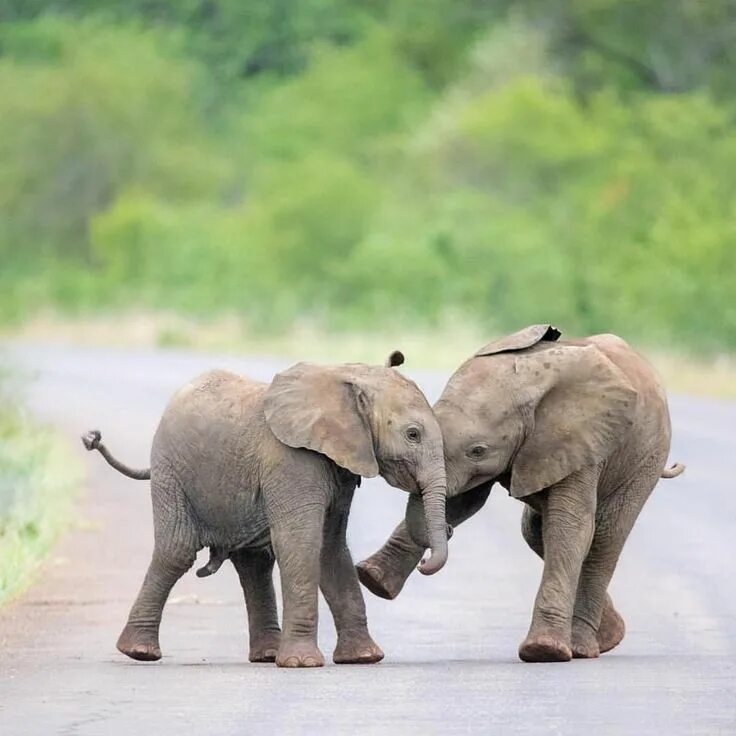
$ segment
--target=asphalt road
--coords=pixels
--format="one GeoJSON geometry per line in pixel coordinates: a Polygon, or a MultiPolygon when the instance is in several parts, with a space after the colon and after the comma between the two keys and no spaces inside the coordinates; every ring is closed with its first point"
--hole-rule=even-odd
{"type": "MultiPolygon", "coordinates": [[[[166,399],[179,385],[205,369],[220,365],[265,380],[284,365],[280,362],[169,352],[127,351],[18,344],[6,348],[14,360],[35,375],[27,394],[34,411],[66,433],[89,473],[75,529],[66,536],[27,595],[0,612],[0,734],[88,736],[124,734],[466,734],[736,734],[736,404],[681,397],[671,398],[674,432],[672,458],[689,465],[685,476],[660,482],[628,542],[612,585],[612,595],[628,626],[627,638],[616,650],[596,660],[531,665],[518,662],[515,651],[526,631],[541,568],[517,530],[522,505],[496,489],[485,509],[455,533],[448,566],[432,579],[414,575],[397,601],[386,602],[366,594],[371,632],[386,653],[386,660],[374,666],[335,666],[329,661],[336,636],[326,607],[321,610],[320,644],[330,663],[322,669],[289,671],[247,662],[244,604],[233,568],[227,564],[217,575],[200,581],[191,571],[174,589],[162,623],[163,661],[154,664],[136,663],[117,653],[114,644],[144,574],[152,547],[148,484],[125,479],[106,466],[100,456],[84,453],[76,437],[87,428],[100,427],[109,447],[129,464],[146,466],[151,437],[166,399]]],[[[405,497],[379,480],[366,482],[357,493],[348,535],[355,560],[376,549],[402,514],[405,497]]],[[[447,377],[413,372],[409,355],[408,369],[433,400],[447,377]]]]}

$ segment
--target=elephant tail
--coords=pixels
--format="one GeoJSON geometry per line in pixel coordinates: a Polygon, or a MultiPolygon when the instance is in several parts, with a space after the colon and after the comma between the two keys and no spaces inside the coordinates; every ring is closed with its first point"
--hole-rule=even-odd
{"type": "Polygon", "coordinates": [[[101,434],[99,430],[92,430],[81,436],[82,441],[85,447],[89,451],[98,450],[109,464],[119,472],[128,477],[137,480],[149,480],[151,476],[150,468],[144,469],[134,469],[129,467],[118,460],[113,456],[101,442],[101,434]]]}
{"type": "Polygon", "coordinates": [[[679,463],[675,463],[669,468],[665,468],[662,472],[660,477],[668,479],[676,477],[683,473],[686,468],[685,464],[679,463]]]}

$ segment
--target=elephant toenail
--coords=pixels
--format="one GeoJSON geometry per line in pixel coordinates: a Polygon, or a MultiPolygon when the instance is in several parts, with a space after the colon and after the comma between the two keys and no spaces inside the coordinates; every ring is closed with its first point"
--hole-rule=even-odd
{"type": "Polygon", "coordinates": [[[362,566],[366,573],[371,576],[374,580],[379,581],[383,578],[383,572],[378,568],[372,565],[364,564],[362,566]]]}

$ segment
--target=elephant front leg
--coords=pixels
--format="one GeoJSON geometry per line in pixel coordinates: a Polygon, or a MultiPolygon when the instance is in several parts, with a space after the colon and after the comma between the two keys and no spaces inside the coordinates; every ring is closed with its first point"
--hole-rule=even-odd
{"type": "MultiPolygon", "coordinates": [[[[602,654],[616,647],[623,640],[625,633],[625,622],[616,609],[610,596],[607,592],[604,599],[600,623],[595,634],[598,652],[602,654]]],[[[540,558],[544,560],[544,549],[542,527],[542,516],[529,506],[525,506],[521,523],[522,535],[528,545],[540,558]]],[[[586,572],[586,562],[581,573],[573,618],[572,635],[572,643],[573,657],[581,655],[584,650],[591,651],[588,628],[578,615],[578,607],[585,584],[586,572]]],[[[595,540],[591,547],[590,556],[595,545],[595,540]]]]}
{"type": "Polygon", "coordinates": [[[340,507],[331,511],[328,515],[325,527],[325,534],[321,558],[321,571],[320,586],[333,616],[338,636],[337,644],[333,654],[333,661],[337,664],[369,664],[381,661],[385,654],[371,637],[367,625],[366,610],[357,575],[346,541],[346,531],[352,490],[341,501],[340,507]]]}
{"type": "MultiPolygon", "coordinates": [[[[414,543],[407,529],[406,523],[402,520],[385,544],[375,553],[356,565],[360,582],[373,593],[379,597],[392,600],[397,597],[411,573],[416,569],[424,553],[424,548],[414,543]]],[[[455,528],[480,510],[487,500],[493,485],[493,481],[489,481],[460,495],[446,499],[446,518],[449,525],[455,528]]]]}
{"type": "Polygon", "coordinates": [[[588,468],[574,474],[543,492],[545,496],[541,498],[543,530],[544,567],[541,583],[536,599],[529,633],[519,649],[520,658],[527,662],[569,661],[572,657],[572,616],[581,569],[593,536],[596,500],[597,470],[588,468]]]}
{"type": "Polygon", "coordinates": [[[231,558],[239,576],[247,608],[249,639],[249,662],[274,662],[280,645],[281,631],[279,626],[273,579],[274,557],[270,548],[253,550],[241,550],[232,554],[231,558]]]}
{"type": "Polygon", "coordinates": [[[377,552],[357,564],[356,568],[358,577],[361,583],[376,596],[386,599],[391,600],[397,597],[411,573],[415,570],[422,558],[424,549],[413,542],[406,527],[406,523],[402,521],[382,547],[377,552]]]}
{"type": "Polygon", "coordinates": [[[311,504],[302,504],[285,512],[271,514],[271,527],[272,543],[280,571],[283,602],[283,629],[275,664],[281,667],[319,667],[324,665],[324,658],[317,645],[318,591],[324,516],[324,503],[316,502],[311,504]]]}
{"type": "MultiPolygon", "coordinates": [[[[582,569],[573,622],[573,656],[580,658],[592,658],[615,647],[625,636],[625,625],[623,620],[614,610],[611,616],[610,598],[606,592],[625,542],[643,506],[659,477],[659,472],[641,478],[638,475],[613,495],[602,501],[598,510],[596,528],[591,547],[582,569]]],[[[654,463],[657,469],[662,466],[658,463],[654,463]]]]}

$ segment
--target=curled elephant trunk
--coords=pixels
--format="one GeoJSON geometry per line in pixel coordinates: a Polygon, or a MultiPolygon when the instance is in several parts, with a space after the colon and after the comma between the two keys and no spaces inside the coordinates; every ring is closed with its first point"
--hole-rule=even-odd
{"type": "Polygon", "coordinates": [[[448,556],[448,535],[445,514],[446,485],[443,474],[442,479],[422,486],[421,498],[415,495],[410,496],[406,514],[407,522],[410,526],[410,534],[426,548],[430,548],[430,556],[420,562],[419,571],[426,575],[437,573],[445,564],[448,556]],[[419,505],[423,510],[423,520],[419,513],[419,505]],[[415,537],[412,531],[418,532],[415,537]]]}

